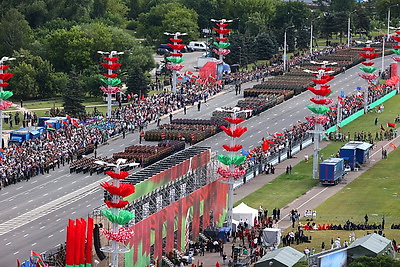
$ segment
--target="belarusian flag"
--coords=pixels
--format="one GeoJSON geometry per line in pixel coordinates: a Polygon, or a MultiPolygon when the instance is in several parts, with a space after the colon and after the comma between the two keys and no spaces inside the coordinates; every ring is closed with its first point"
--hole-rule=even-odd
{"type": "Polygon", "coordinates": [[[42,261],[42,257],[41,254],[37,253],[38,252],[31,251],[31,256],[32,258],[41,259],[42,261]]]}
{"type": "Polygon", "coordinates": [[[57,130],[55,128],[51,123],[45,122],[46,125],[48,130],[57,130]]]}
{"type": "Polygon", "coordinates": [[[67,120],[71,121],[71,117],[68,115],[66,115],[67,120]]]}
{"type": "Polygon", "coordinates": [[[388,127],[394,128],[395,126],[395,124],[393,123],[389,123],[388,121],[387,126],[388,127]]]}
{"type": "Polygon", "coordinates": [[[80,126],[78,122],[79,121],[75,119],[71,119],[71,124],[78,128],[80,128],[80,126]]]}
{"type": "Polygon", "coordinates": [[[276,136],[285,136],[283,134],[279,133],[275,133],[276,136]]]}

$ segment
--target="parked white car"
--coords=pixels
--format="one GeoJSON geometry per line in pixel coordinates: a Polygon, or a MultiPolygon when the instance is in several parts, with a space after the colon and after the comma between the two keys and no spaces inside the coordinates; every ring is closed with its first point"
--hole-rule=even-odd
{"type": "Polygon", "coordinates": [[[208,48],[206,43],[201,41],[194,41],[190,42],[187,46],[187,48],[192,50],[195,51],[206,51],[208,48]]]}

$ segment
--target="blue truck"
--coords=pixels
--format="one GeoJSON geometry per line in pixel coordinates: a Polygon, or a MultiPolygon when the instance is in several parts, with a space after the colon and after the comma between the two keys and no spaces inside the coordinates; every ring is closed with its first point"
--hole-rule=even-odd
{"type": "Polygon", "coordinates": [[[46,128],[42,127],[31,126],[24,128],[22,128],[18,129],[11,132],[10,133],[10,137],[8,143],[9,146],[14,144],[17,145],[21,145],[23,141],[40,137],[44,132],[46,128]]]}
{"type": "Polygon", "coordinates": [[[319,180],[321,184],[326,185],[335,185],[339,183],[345,174],[345,170],[344,159],[342,158],[330,158],[320,163],[319,180]]]}

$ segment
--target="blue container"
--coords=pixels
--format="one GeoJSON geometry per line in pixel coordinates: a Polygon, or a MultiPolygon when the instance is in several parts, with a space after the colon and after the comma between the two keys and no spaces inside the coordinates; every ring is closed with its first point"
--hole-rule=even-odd
{"type": "Polygon", "coordinates": [[[334,185],[338,183],[344,175],[345,174],[344,169],[344,159],[342,158],[330,158],[320,163],[319,179],[322,185],[323,184],[330,185],[334,185]]]}

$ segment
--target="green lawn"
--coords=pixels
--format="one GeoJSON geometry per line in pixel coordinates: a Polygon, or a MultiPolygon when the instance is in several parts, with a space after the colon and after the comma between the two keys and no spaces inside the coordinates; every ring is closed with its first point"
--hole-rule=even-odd
{"type": "MultiPolygon", "coordinates": [[[[393,150],[389,148],[392,152],[388,155],[388,159],[380,161],[343,189],[317,207],[317,224],[331,223],[344,224],[348,219],[356,223],[363,223],[365,214],[369,215],[369,223],[375,223],[380,224],[385,215],[385,236],[390,239],[400,240],[400,230],[390,230],[391,223],[400,224],[400,210],[398,206],[400,195],[400,175],[400,165],[398,161],[400,154],[400,149],[393,150]]],[[[262,198],[262,205],[269,208],[285,206],[297,197],[312,187],[311,166],[302,162],[292,169],[297,173],[291,180],[290,175],[282,175],[269,184],[240,201],[244,202],[254,207],[258,207],[262,198]],[[300,182],[304,177],[304,184],[300,182]]],[[[385,111],[380,114],[374,113],[366,114],[342,129],[346,132],[350,131],[353,137],[353,131],[369,131],[374,132],[379,130],[380,122],[386,126],[386,122],[392,122],[394,117],[400,112],[399,102],[400,96],[396,96],[384,103],[385,111]],[[378,126],[374,126],[374,120],[377,116],[379,121],[378,126]]],[[[326,248],[330,248],[330,241],[340,236],[342,241],[349,240],[350,231],[313,231],[304,233],[312,237],[312,242],[292,246],[302,252],[306,247],[310,248],[314,247],[317,253],[321,251],[321,243],[325,242],[326,248]]],[[[324,155],[329,155],[340,148],[342,143],[334,142],[323,150],[324,155]]],[[[369,231],[355,231],[356,238],[366,235],[369,231]]],[[[291,230],[289,228],[284,234],[291,230]]],[[[307,222],[302,218],[303,223],[307,222]]]]}

